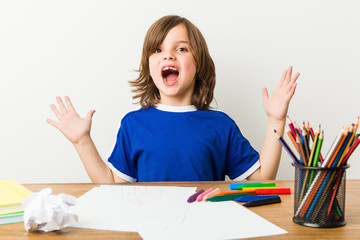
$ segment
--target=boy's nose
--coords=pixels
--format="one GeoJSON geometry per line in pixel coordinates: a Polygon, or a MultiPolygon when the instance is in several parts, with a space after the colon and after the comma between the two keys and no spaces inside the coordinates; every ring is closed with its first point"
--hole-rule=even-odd
{"type": "Polygon", "coordinates": [[[163,59],[166,60],[174,60],[175,58],[175,56],[173,52],[171,51],[166,51],[164,54],[163,59]]]}

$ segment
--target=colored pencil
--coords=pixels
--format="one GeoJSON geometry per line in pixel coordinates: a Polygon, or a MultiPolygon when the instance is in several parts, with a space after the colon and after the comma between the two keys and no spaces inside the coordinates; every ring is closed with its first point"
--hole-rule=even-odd
{"type": "Polygon", "coordinates": [[[338,152],[333,162],[330,167],[336,167],[340,161],[343,153],[345,151],[347,144],[349,141],[351,137],[352,133],[351,130],[352,132],[352,128],[351,126],[350,130],[347,131],[347,137],[346,135],[345,139],[342,144],[341,147],[338,152]]]}
{"type": "Polygon", "coordinates": [[[353,127],[350,127],[348,138],[349,138],[348,142],[346,144],[344,151],[343,151],[341,156],[336,166],[338,167],[342,164],[343,160],[343,159],[345,156],[351,144],[352,143],[355,136],[355,133],[353,127]]]}
{"type": "Polygon", "coordinates": [[[347,129],[345,129],[342,135],[341,140],[335,151],[326,167],[330,168],[332,165],[337,155],[341,148],[343,143],[347,137],[348,132],[347,129]]]}
{"type": "MultiPolygon", "coordinates": [[[[310,128],[310,135],[313,141],[314,141],[315,136],[314,132],[312,128],[310,128]]],[[[321,162],[325,161],[324,160],[322,154],[320,153],[319,157],[321,162]]]]}
{"type": "Polygon", "coordinates": [[[293,160],[295,164],[299,164],[299,161],[288,145],[283,138],[279,135],[275,129],[274,128],[274,132],[277,138],[282,145],[288,153],[293,160]]]}
{"type": "Polygon", "coordinates": [[[299,150],[300,148],[300,164],[307,166],[308,162],[307,156],[305,154],[304,149],[301,143],[301,141],[299,136],[298,134],[296,140],[299,150]]]}
{"type": "Polygon", "coordinates": [[[286,134],[287,134],[289,139],[290,139],[294,146],[297,152],[299,153],[299,150],[295,140],[290,130],[286,127],[286,134]]]}
{"type": "Polygon", "coordinates": [[[359,136],[356,141],[352,144],[351,148],[349,149],[342,162],[342,165],[345,165],[346,164],[348,159],[352,153],[353,153],[355,149],[359,144],[360,140],[360,136],[359,136]]]}
{"type": "Polygon", "coordinates": [[[318,138],[320,131],[320,124],[317,130],[314,138],[313,143],[311,150],[310,157],[309,156],[308,166],[312,166],[313,165],[313,161],[315,152],[317,145],[318,138]]]}
{"type": "Polygon", "coordinates": [[[310,153],[309,145],[308,142],[309,144],[309,139],[307,131],[305,131],[303,130],[301,138],[302,143],[305,155],[307,160],[309,159],[310,153]]]}
{"type": "Polygon", "coordinates": [[[310,124],[308,120],[307,122],[306,130],[307,134],[307,140],[309,143],[310,137],[310,124]]]}
{"type": "Polygon", "coordinates": [[[354,125],[354,132],[355,134],[356,132],[355,136],[352,143],[350,144],[353,144],[357,137],[359,133],[357,133],[356,134],[358,128],[359,122],[359,118],[360,116],[358,116],[356,121],[354,125]]]}
{"type": "Polygon", "coordinates": [[[315,152],[314,160],[313,161],[313,165],[311,166],[316,167],[317,167],[318,160],[321,153],[320,153],[323,141],[323,135],[324,137],[323,131],[322,131],[319,136],[318,141],[315,152]]]}
{"type": "Polygon", "coordinates": [[[301,130],[299,126],[296,122],[294,122],[294,126],[296,134],[297,136],[297,134],[300,135],[301,135],[301,130]]]}
{"type": "MultiPolygon", "coordinates": [[[[323,138],[323,131],[319,136],[317,141],[316,146],[315,154],[313,160],[312,167],[317,167],[320,151],[322,146],[323,138]]],[[[314,175],[314,172],[316,171],[311,171],[310,180],[309,178],[309,183],[311,183],[313,179],[314,175]]]]}
{"type": "Polygon", "coordinates": [[[296,137],[296,132],[293,124],[289,116],[287,116],[287,118],[288,124],[295,140],[296,137]]]}
{"type": "Polygon", "coordinates": [[[343,136],[343,129],[334,140],[334,141],[329,150],[329,151],[326,156],[323,163],[322,163],[321,167],[323,167],[323,168],[328,166],[328,164],[331,159],[331,158],[335,152],[341,141],[343,136]]]}

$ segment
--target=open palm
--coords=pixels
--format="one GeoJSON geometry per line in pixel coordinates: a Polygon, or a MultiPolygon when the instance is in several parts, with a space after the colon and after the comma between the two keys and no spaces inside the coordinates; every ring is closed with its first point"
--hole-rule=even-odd
{"type": "Polygon", "coordinates": [[[86,135],[90,135],[90,131],[91,127],[92,117],[95,111],[93,110],[89,111],[85,118],[81,118],[75,110],[71,102],[69,97],[65,96],[66,107],[65,105],[60,97],[55,97],[58,104],[59,109],[53,104],[50,106],[55,115],[59,122],[48,119],[47,118],[47,122],[55,127],[61,131],[66,138],[70,140],[73,144],[77,143],[86,135]]]}
{"type": "Polygon", "coordinates": [[[286,117],[290,100],[294,94],[297,85],[296,81],[300,74],[301,73],[296,73],[292,78],[292,67],[289,67],[283,74],[278,84],[271,97],[269,97],[267,89],[263,88],[262,92],[263,98],[263,103],[265,111],[268,117],[277,120],[282,120],[286,117]]]}

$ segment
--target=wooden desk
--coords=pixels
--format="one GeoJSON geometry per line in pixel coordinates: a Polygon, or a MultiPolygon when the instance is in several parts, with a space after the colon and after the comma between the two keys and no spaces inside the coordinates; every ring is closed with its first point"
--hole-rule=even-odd
{"type": "MultiPolygon", "coordinates": [[[[359,205],[360,187],[360,180],[347,180],[346,185],[346,194],[345,217],[347,224],[343,227],[323,229],[306,227],[297,224],[292,221],[293,213],[293,195],[281,195],[282,203],[255,207],[251,208],[252,211],[278,226],[289,232],[288,234],[274,236],[255,239],[360,239],[360,209],[359,205]]],[[[133,232],[125,232],[85,229],[68,227],[59,231],[47,233],[42,232],[30,233],[26,232],[22,223],[4,225],[0,226],[0,239],[49,239],[53,238],[60,239],[128,239],[141,239],[137,233],[133,232]]],[[[47,187],[51,187],[54,194],[67,193],[78,197],[99,184],[78,184],[24,184],[30,189],[35,192],[47,187]]],[[[230,182],[195,182],[191,183],[135,183],[136,185],[171,186],[185,186],[202,188],[207,189],[211,187],[219,187],[223,191],[228,190],[230,182]]],[[[294,185],[293,181],[275,181],[278,187],[290,187],[293,191],[294,185]]]]}

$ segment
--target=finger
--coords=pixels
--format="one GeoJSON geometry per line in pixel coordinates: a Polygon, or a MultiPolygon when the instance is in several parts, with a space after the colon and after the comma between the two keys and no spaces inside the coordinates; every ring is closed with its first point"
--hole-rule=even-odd
{"type": "Polygon", "coordinates": [[[51,104],[50,107],[57,118],[59,121],[62,116],[62,114],[58,111],[57,107],[53,104],[51,104]]]}
{"type": "Polygon", "coordinates": [[[287,83],[291,81],[292,70],[293,68],[291,65],[287,70],[287,75],[286,73],[285,81],[283,81],[287,83]]]}
{"type": "Polygon", "coordinates": [[[291,88],[289,92],[289,95],[290,93],[292,97],[293,96],[295,92],[297,85],[297,83],[294,83],[291,88]]]}
{"type": "Polygon", "coordinates": [[[58,128],[58,122],[54,121],[50,119],[47,119],[46,122],[57,128],[58,128]]]}
{"type": "Polygon", "coordinates": [[[61,113],[64,114],[68,112],[62,100],[58,95],[56,98],[56,100],[59,106],[61,113]]]}
{"type": "Polygon", "coordinates": [[[67,96],[65,96],[65,99],[67,107],[70,113],[71,112],[76,112],[74,107],[73,106],[71,101],[69,97],[67,96]]]}
{"type": "Polygon", "coordinates": [[[295,83],[298,78],[300,75],[300,74],[298,71],[293,77],[291,82],[294,83],[295,83]]]}
{"type": "Polygon", "coordinates": [[[300,74],[301,73],[296,73],[288,84],[287,87],[287,91],[288,93],[292,91],[292,89],[296,83],[296,81],[298,78],[300,74]]]}
{"type": "Polygon", "coordinates": [[[287,72],[287,70],[285,70],[282,75],[278,85],[280,87],[282,87],[283,83],[284,83],[287,72]]]}
{"type": "Polygon", "coordinates": [[[263,87],[262,90],[263,103],[267,102],[269,99],[268,91],[267,88],[263,87]]]}

